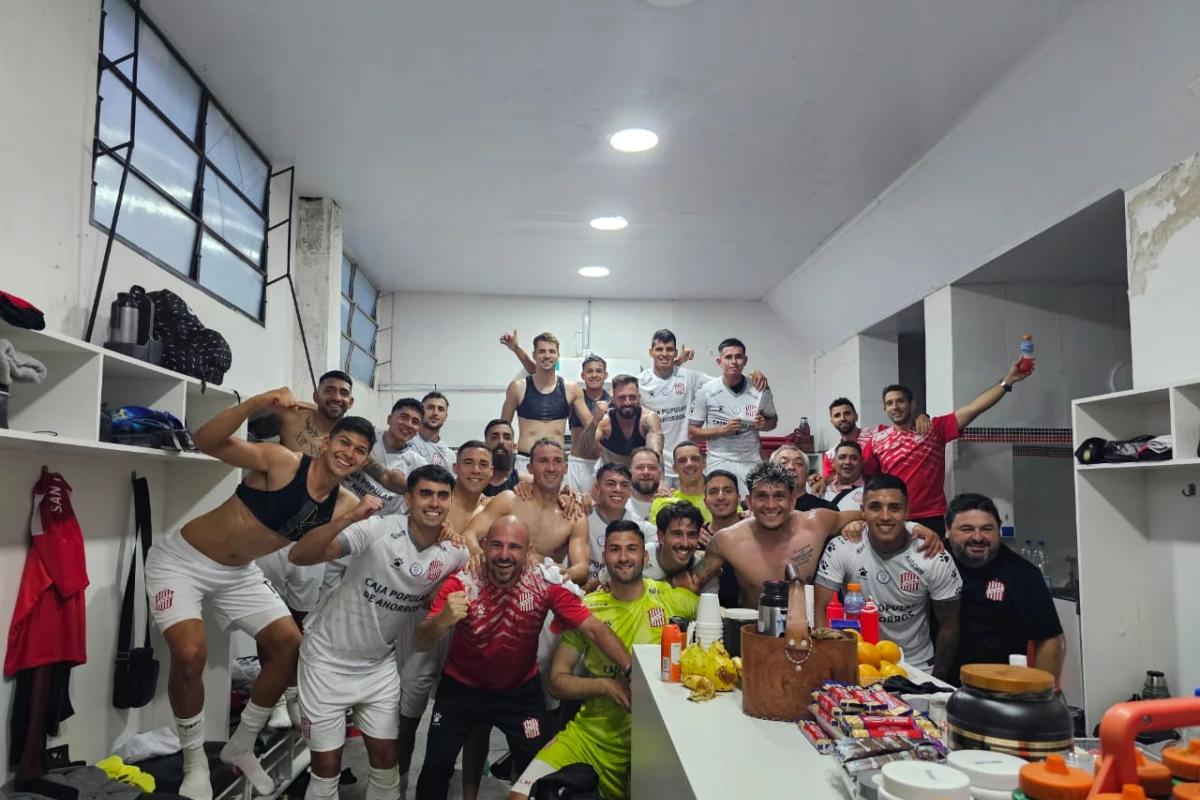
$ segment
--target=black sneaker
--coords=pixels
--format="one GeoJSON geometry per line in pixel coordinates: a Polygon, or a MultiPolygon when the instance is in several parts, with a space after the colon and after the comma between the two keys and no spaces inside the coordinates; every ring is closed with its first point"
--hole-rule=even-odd
{"type": "Polygon", "coordinates": [[[513,759],[511,753],[507,753],[504,757],[490,766],[490,773],[495,779],[511,783],[514,779],[512,774],[513,768],[513,759]]]}

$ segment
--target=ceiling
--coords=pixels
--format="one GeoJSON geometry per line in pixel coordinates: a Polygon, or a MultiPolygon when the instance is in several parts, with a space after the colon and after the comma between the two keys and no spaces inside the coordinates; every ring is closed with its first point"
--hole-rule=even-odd
{"type": "Polygon", "coordinates": [[[992,260],[957,281],[954,285],[994,283],[1052,283],[1127,284],[1125,193],[1113,192],[992,260]]]}
{"type": "Polygon", "coordinates": [[[201,3],[143,0],[143,6],[277,167],[295,163],[300,194],[334,197],[344,209],[346,247],[384,290],[610,298],[759,299],[798,267],[825,238],[866,206],[930,148],[1055,25],[1075,0],[698,0],[679,9],[656,8],[644,0],[344,0],[207,0],[201,3]],[[624,127],[650,127],[662,136],[658,149],[645,154],[618,154],[606,145],[607,134],[624,127]],[[587,221],[600,214],[622,214],[631,226],[618,234],[590,231],[587,221]],[[594,263],[611,268],[608,279],[583,279],[575,270],[594,263]]]}

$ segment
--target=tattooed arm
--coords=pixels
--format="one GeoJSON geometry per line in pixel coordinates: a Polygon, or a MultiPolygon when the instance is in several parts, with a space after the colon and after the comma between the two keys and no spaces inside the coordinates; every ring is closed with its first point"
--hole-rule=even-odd
{"type": "Polygon", "coordinates": [[[644,437],[646,442],[646,446],[658,453],[661,461],[664,439],[660,417],[656,412],[644,409],[642,417],[642,424],[644,437]]]}
{"type": "Polygon", "coordinates": [[[362,467],[363,472],[390,491],[402,494],[407,492],[407,480],[405,475],[398,470],[389,469],[388,467],[371,455],[366,466],[362,467]]]}
{"type": "Polygon", "coordinates": [[[710,540],[701,560],[689,570],[685,570],[674,577],[670,583],[676,586],[699,594],[704,586],[719,575],[726,562],[721,553],[722,532],[718,532],[710,540]]]}
{"type": "Polygon", "coordinates": [[[572,442],[573,448],[577,447],[580,458],[599,458],[601,448],[599,443],[601,439],[607,438],[611,430],[611,424],[608,414],[608,403],[599,400],[593,409],[591,419],[581,433],[578,443],[572,442]]]}

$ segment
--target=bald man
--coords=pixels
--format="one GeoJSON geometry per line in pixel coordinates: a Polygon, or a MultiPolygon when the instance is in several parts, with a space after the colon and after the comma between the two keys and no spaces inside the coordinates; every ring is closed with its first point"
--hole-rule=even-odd
{"type": "Polygon", "coordinates": [[[514,760],[514,774],[520,774],[549,739],[551,727],[546,712],[537,662],[538,637],[550,612],[564,630],[577,630],[622,671],[627,682],[631,668],[631,656],[617,636],[600,620],[592,616],[577,597],[563,587],[546,581],[540,569],[525,569],[531,550],[529,527],[515,516],[505,515],[492,522],[482,542],[484,565],[479,578],[464,570],[446,579],[426,619],[417,626],[412,645],[418,651],[431,650],[443,636],[454,629],[444,671],[436,694],[425,759],[416,790],[416,800],[444,800],[459,752],[472,730],[481,725],[498,727],[505,735],[514,760]]]}

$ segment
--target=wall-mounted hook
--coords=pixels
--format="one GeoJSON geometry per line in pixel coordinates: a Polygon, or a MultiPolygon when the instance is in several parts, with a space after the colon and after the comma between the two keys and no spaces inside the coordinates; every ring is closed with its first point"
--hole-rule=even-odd
{"type": "Polygon", "coordinates": [[[1181,490],[1181,494],[1186,497],[1194,497],[1197,492],[1195,483],[1188,483],[1186,490],[1181,490]]]}

